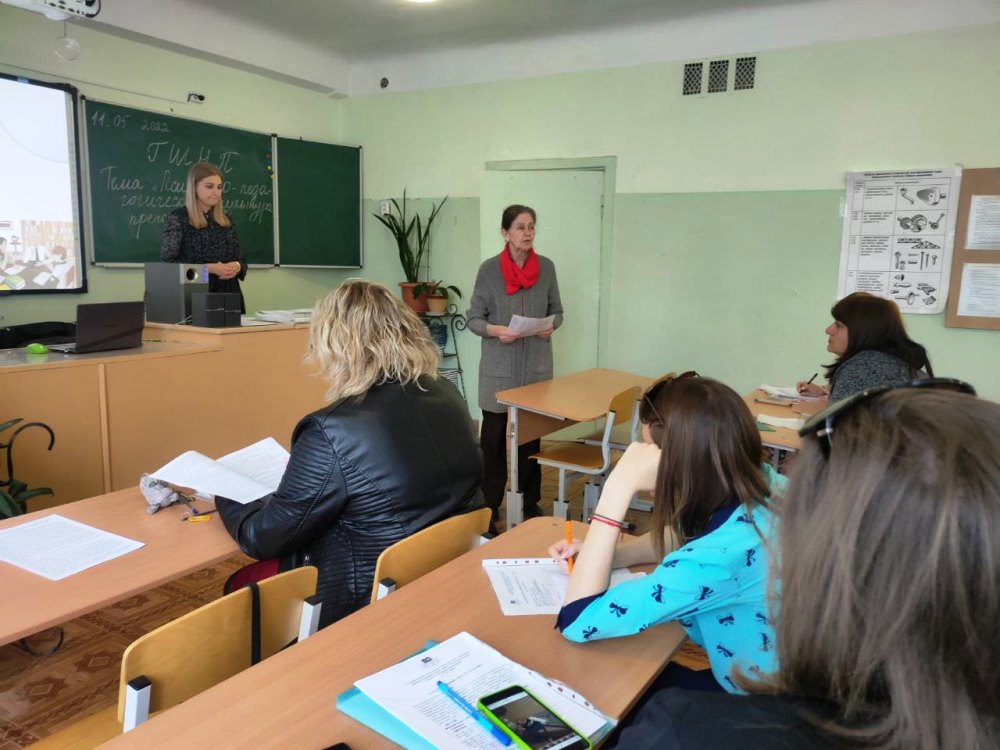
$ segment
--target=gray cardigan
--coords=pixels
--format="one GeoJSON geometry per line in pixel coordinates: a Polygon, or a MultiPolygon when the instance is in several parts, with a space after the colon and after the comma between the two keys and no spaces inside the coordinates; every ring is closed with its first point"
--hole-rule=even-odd
{"type": "Polygon", "coordinates": [[[923,370],[914,372],[906,362],[891,354],[877,350],[868,349],[859,352],[839,365],[832,377],[829,398],[831,404],[869,388],[885,385],[899,385],[911,379],[926,377],[927,373],[923,370]]]}
{"type": "Polygon", "coordinates": [[[479,373],[478,397],[481,410],[502,413],[507,409],[496,402],[495,392],[553,378],[552,344],[550,339],[534,336],[520,339],[510,344],[502,344],[498,338],[487,336],[487,325],[508,325],[513,315],[540,318],[555,315],[554,327],[558,328],[562,323],[562,308],[554,264],[547,258],[539,255],[539,278],[530,289],[522,289],[508,296],[500,268],[499,255],[482,262],[479,269],[467,316],[468,328],[483,339],[479,373]]]}

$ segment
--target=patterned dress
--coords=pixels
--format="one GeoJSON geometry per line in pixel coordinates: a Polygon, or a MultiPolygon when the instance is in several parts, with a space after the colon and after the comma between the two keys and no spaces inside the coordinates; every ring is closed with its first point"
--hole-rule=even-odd
{"type": "MultiPolygon", "coordinates": [[[[566,623],[564,614],[579,602],[566,605],[558,623],[565,637],[578,642],[635,634],[653,626],[675,620],[681,624],[692,641],[706,649],[714,677],[725,690],[734,693],[740,692],[730,677],[734,666],[747,676],[776,671],[775,638],[766,599],[768,567],[767,542],[776,539],[773,515],[759,504],[749,514],[744,504],[733,504],[717,510],[706,533],[665,556],[663,562],[647,576],[622,583],[589,600],[573,621],[566,623]]],[[[765,464],[764,468],[773,494],[782,494],[787,480],[765,464]]]]}
{"type": "Polygon", "coordinates": [[[237,277],[224,280],[213,274],[209,274],[209,292],[240,293],[242,312],[246,312],[239,281],[246,278],[247,264],[242,254],[235,226],[223,227],[216,223],[210,212],[205,214],[208,225],[204,228],[198,229],[190,225],[186,208],[182,207],[169,212],[165,220],[161,248],[161,260],[165,262],[192,263],[220,263],[240,261],[241,269],[237,277]]]}

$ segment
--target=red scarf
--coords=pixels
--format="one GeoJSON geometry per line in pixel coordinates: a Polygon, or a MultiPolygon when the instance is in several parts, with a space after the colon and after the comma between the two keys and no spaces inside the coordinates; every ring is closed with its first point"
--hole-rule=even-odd
{"type": "Polygon", "coordinates": [[[500,255],[500,269],[506,284],[506,294],[511,295],[522,289],[529,289],[537,282],[539,274],[539,261],[534,249],[530,248],[523,267],[518,266],[512,256],[509,245],[505,245],[504,249],[500,255]]]}

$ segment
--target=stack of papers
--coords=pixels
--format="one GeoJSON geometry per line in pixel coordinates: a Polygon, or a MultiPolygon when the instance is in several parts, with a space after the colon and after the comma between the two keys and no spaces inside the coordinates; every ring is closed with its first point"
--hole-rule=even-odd
{"type": "Polygon", "coordinates": [[[777,399],[785,399],[797,401],[816,400],[820,397],[806,395],[799,393],[795,386],[784,386],[762,385],[759,388],[764,391],[770,396],[777,399]]]}
{"type": "Polygon", "coordinates": [[[256,319],[263,321],[291,324],[298,323],[307,323],[311,322],[312,308],[300,308],[302,309],[280,310],[261,310],[256,313],[256,319]]]}
{"type": "Polygon", "coordinates": [[[248,447],[214,460],[194,451],[186,452],[151,474],[153,478],[182,488],[191,488],[204,495],[220,495],[244,504],[268,495],[276,490],[284,473],[290,455],[275,439],[268,437],[248,447]]]}
{"type": "Polygon", "coordinates": [[[806,420],[799,418],[784,418],[763,414],[759,414],[755,416],[757,422],[776,427],[781,427],[795,430],[799,430],[803,425],[806,420]]]}
{"type": "MultiPolygon", "coordinates": [[[[550,558],[504,558],[500,559],[484,559],[482,564],[490,580],[504,615],[557,615],[565,599],[569,576],[558,563],[550,558]]],[[[643,577],[645,573],[631,573],[627,568],[612,570],[610,586],[614,586],[626,580],[643,577]]]]}
{"type": "Polygon", "coordinates": [[[437,687],[437,681],[444,682],[474,707],[481,697],[514,685],[519,685],[527,689],[571,725],[594,740],[604,736],[612,727],[611,721],[584,698],[566,686],[546,678],[508,659],[491,647],[466,632],[462,632],[393,666],[356,682],[355,689],[337,697],[337,707],[405,748],[475,748],[483,750],[502,750],[503,745],[452,702],[437,687]]]}
{"type": "Polygon", "coordinates": [[[131,552],[142,547],[143,543],[101,530],[58,515],[51,515],[19,525],[0,532],[0,561],[7,562],[37,575],[56,581],[131,552]]]}

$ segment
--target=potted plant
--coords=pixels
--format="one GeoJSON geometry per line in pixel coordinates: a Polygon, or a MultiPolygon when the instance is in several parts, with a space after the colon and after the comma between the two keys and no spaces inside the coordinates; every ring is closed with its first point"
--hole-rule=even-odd
{"type": "Polygon", "coordinates": [[[389,213],[384,215],[378,213],[373,214],[390,232],[395,240],[405,279],[400,285],[403,299],[415,312],[421,313],[427,310],[426,294],[414,295],[414,288],[419,282],[420,269],[425,257],[429,252],[429,235],[434,220],[447,200],[447,196],[437,205],[432,204],[432,210],[425,222],[417,212],[408,217],[406,193],[404,189],[402,205],[392,198],[389,213]]]}
{"type": "MultiPolygon", "coordinates": [[[[0,450],[6,450],[7,480],[0,480],[0,518],[8,518],[26,513],[26,501],[34,497],[53,494],[50,488],[45,487],[29,489],[25,483],[14,478],[13,456],[12,451],[15,440],[20,433],[26,429],[35,426],[45,429],[49,434],[50,441],[47,449],[51,451],[54,444],[54,435],[50,427],[41,422],[30,422],[19,427],[12,434],[9,442],[5,443],[0,442],[0,450]]],[[[3,432],[24,420],[16,418],[0,424],[0,432],[3,432]]]]}
{"type": "Polygon", "coordinates": [[[442,280],[418,283],[414,288],[414,296],[426,295],[427,307],[427,314],[440,316],[446,314],[450,294],[454,293],[458,298],[462,298],[462,294],[459,288],[453,285],[446,285],[442,280]]]}

